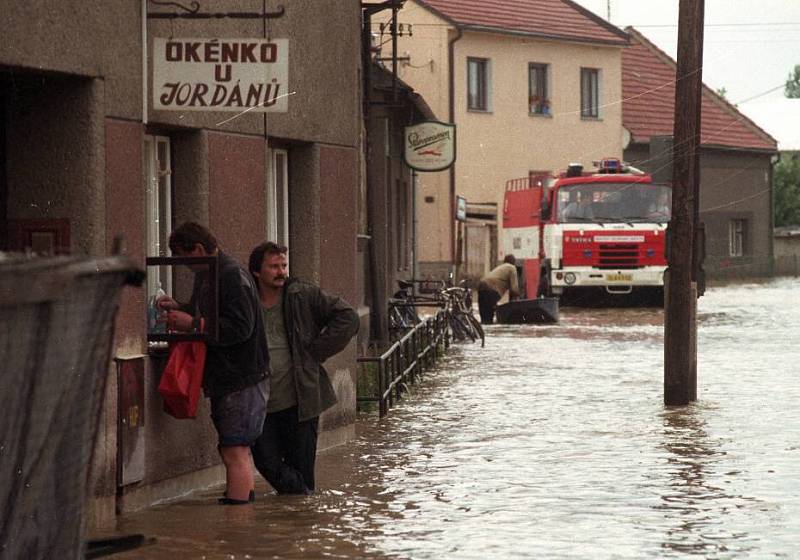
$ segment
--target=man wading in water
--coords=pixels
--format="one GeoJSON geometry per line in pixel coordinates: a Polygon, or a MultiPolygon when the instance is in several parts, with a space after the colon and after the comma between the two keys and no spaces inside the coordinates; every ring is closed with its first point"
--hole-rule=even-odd
{"type": "Polygon", "coordinates": [[[315,465],[319,415],[337,402],[329,376],[321,363],[344,349],[358,330],[359,318],[353,308],[341,299],[326,293],[316,286],[288,277],[287,247],[267,241],[255,248],[250,256],[249,269],[257,283],[270,358],[270,392],[263,432],[252,448],[253,458],[257,469],[279,494],[312,494],[315,488],[315,465]]]}

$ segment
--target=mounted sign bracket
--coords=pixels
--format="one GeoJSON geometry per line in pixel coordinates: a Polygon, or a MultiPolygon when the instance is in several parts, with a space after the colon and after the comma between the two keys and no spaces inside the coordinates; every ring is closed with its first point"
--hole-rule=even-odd
{"type": "Polygon", "coordinates": [[[283,16],[285,12],[284,6],[280,4],[275,12],[228,12],[224,13],[200,12],[200,4],[196,1],[191,1],[191,7],[187,7],[179,3],[162,0],[149,0],[152,4],[163,6],[173,6],[185,11],[187,13],[171,13],[165,12],[147,13],[147,19],[221,19],[225,18],[238,19],[275,19],[283,16]]]}

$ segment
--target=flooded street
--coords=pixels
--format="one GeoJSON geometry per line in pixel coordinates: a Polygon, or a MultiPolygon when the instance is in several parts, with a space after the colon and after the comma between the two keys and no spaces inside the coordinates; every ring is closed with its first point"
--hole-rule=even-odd
{"type": "Polygon", "coordinates": [[[699,302],[698,402],[690,406],[667,410],[663,405],[663,311],[656,309],[592,310],[564,309],[559,326],[491,326],[484,350],[478,344],[458,346],[380,424],[375,415],[360,417],[357,440],[321,455],[317,467],[320,490],[316,496],[299,498],[268,495],[262,481],[255,507],[220,507],[213,503],[220,490],[204,492],[178,503],[123,517],[117,531],[157,537],[159,543],[115,558],[379,558],[406,559],[477,558],[731,558],[793,558],[800,550],[800,280],[782,279],[771,282],[711,289],[699,302]]]}

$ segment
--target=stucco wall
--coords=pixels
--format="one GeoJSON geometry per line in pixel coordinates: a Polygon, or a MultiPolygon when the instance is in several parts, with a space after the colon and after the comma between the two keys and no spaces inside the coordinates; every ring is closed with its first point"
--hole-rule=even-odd
{"type": "MultiPolygon", "coordinates": [[[[115,236],[122,236],[124,254],[135,260],[140,266],[144,266],[145,242],[142,233],[145,227],[145,202],[144,191],[141,186],[142,168],[142,127],[141,123],[106,119],[105,128],[106,197],[106,251],[110,252],[115,236]]],[[[125,354],[137,354],[145,351],[141,334],[145,325],[144,306],[144,291],[129,289],[122,292],[115,336],[117,352],[125,354]]]]}
{"type": "Polygon", "coordinates": [[[265,194],[266,174],[264,166],[265,156],[265,142],[262,138],[210,132],[208,136],[209,144],[209,175],[210,179],[209,214],[209,224],[222,248],[246,267],[251,249],[266,238],[265,194]]]}
{"type": "MultiPolygon", "coordinates": [[[[357,192],[358,151],[348,148],[325,146],[320,149],[320,204],[325,210],[321,215],[320,231],[321,269],[321,287],[331,293],[340,296],[353,306],[357,305],[360,296],[356,292],[356,272],[357,192]]],[[[356,399],[357,350],[355,340],[341,353],[326,362],[325,367],[330,375],[339,403],[323,415],[320,428],[327,431],[338,430],[355,423],[356,399]]],[[[320,443],[327,445],[334,443],[329,440],[320,443]]]]}
{"type": "Polygon", "coordinates": [[[800,276],[800,235],[775,235],[774,240],[775,262],[775,275],[781,275],[800,276]]]}

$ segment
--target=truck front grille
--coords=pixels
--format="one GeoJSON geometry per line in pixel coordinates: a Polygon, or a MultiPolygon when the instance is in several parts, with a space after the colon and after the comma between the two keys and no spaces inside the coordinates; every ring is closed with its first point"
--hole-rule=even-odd
{"type": "Polygon", "coordinates": [[[604,269],[631,269],[640,268],[639,259],[639,244],[599,244],[599,268],[604,269]]]}

